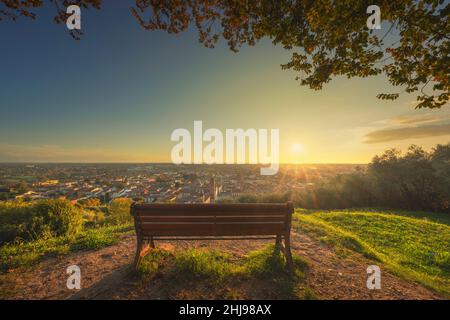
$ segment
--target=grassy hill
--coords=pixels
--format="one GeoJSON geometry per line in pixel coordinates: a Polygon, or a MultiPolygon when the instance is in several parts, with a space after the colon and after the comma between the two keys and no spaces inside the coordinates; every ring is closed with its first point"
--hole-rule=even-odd
{"type": "Polygon", "coordinates": [[[300,232],[305,232],[317,239],[331,245],[338,251],[345,255],[345,250],[350,249],[361,253],[368,257],[379,261],[396,274],[408,279],[416,281],[445,295],[450,297],[450,217],[444,214],[397,211],[352,210],[340,211],[315,211],[297,210],[294,216],[293,226],[300,232]]]}
{"type": "Polygon", "coordinates": [[[73,292],[63,291],[67,279],[64,271],[68,264],[82,263],[94,291],[102,292],[101,298],[130,297],[155,299],[166,298],[232,299],[236,298],[263,299],[308,299],[320,297],[326,299],[433,299],[437,297],[450,297],[450,216],[446,214],[368,209],[329,211],[316,211],[297,209],[293,217],[292,244],[298,267],[293,277],[286,273],[280,253],[272,254],[272,241],[187,241],[157,242],[158,249],[146,257],[139,273],[143,277],[132,286],[126,285],[133,282],[118,271],[131,265],[135,250],[134,229],[132,224],[108,224],[84,227],[76,236],[43,237],[33,240],[19,240],[0,245],[0,293],[0,297],[37,297],[36,292],[43,292],[41,298],[70,296],[73,292]],[[369,264],[378,264],[382,271],[382,290],[367,290],[365,283],[367,276],[365,270],[369,264]],[[111,281],[104,275],[111,275],[111,281]]]}

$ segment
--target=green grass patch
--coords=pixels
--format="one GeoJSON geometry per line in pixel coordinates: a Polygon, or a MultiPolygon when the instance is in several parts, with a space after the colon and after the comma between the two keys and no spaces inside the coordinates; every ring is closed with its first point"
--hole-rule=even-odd
{"type": "Polygon", "coordinates": [[[419,282],[446,295],[450,295],[450,227],[445,223],[446,219],[440,214],[429,213],[425,218],[424,213],[408,213],[403,211],[398,214],[393,211],[384,212],[362,211],[355,211],[334,211],[310,213],[298,213],[294,215],[294,227],[311,234],[320,240],[332,245],[339,250],[346,248],[359,252],[370,258],[383,262],[388,268],[397,274],[419,282]]]}
{"type": "Polygon", "coordinates": [[[174,254],[159,248],[153,249],[143,259],[140,265],[140,272],[146,274],[159,271],[162,265],[172,260],[174,267],[174,272],[178,274],[188,274],[210,278],[221,279],[228,276],[239,275],[255,276],[264,278],[282,275],[293,276],[298,278],[302,278],[306,275],[304,273],[307,268],[307,263],[299,257],[295,255],[293,257],[295,269],[294,274],[290,273],[286,267],[285,258],[279,249],[276,249],[274,245],[269,245],[261,249],[250,252],[244,259],[236,260],[233,256],[228,253],[212,249],[190,249],[174,254]]]}
{"type": "Polygon", "coordinates": [[[307,263],[299,257],[295,255],[293,257],[294,267],[294,275],[287,271],[285,259],[281,251],[273,245],[269,245],[262,249],[251,252],[247,257],[243,266],[246,273],[262,277],[275,276],[281,275],[294,276],[300,278],[304,278],[305,274],[304,273],[307,267],[307,263]]]}
{"type": "Polygon", "coordinates": [[[303,292],[304,301],[305,300],[319,300],[319,298],[314,292],[311,288],[306,287],[303,292]]]}
{"type": "Polygon", "coordinates": [[[138,267],[138,273],[142,276],[147,276],[152,275],[159,271],[162,268],[166,266],[168,262],[174,260],[174,255],[170,252],[166,250],[158,248],[155,248],[150,251],[142,260],[138,267]]]}
{"type": "MultiPolygon", "coordinates": [[[[367,213],[379,213],[391,215],[408,217],[443,224],[450,226],[450,214],[446,213],[437,212],[415,211],[399,210],[395,209],[375,208],[354,208],[352,209],[347,209],[339,210],[339,212],[358,213],[364,212],[367,213]]],[[[317,212],[317,210],[313,211],[308,211],[312,213],[317,212]]],[[[333,210],[329,212],[337,212],[337,210],[333,211],[333,210]]],[[[321,211],[322,213],[325,211],[321,211]]]]}
{"type": "Polygon", "coordinates": [[[184,273],[206,277],[218,280],[221,280],[228,276],[234,275],[240,272],[241,268],[231,262],[231,255],[215,250],[211,250],[189,249],[189,250],[182,252],[175,257],[175,272],[184,273]]]}
{"type": "Polygon", "coordinates": [[[176,276],[189,277],[189,276],[206,278],[218,281],[225,279],[227,277],[239,274],[241,270],[240,266],[233,263],[231,255],[216,250],[198,249],[189,249],[175,254],[160,248],[155,248],[150,251],[142,260],[138,268],[138,272],[142,275],[147,277],[152,275],[164,268],[169,269],[176,276]]]}
{"type": "Polygon", "coordinates": [[[299,257],[295,255],[293,256],[294,268],[294,272],[292,273],[287,270],[285,259],[281,251],[273,245],[269,245],[262,249],[251,252],[247,257],[243,265],[243,270],[246,275],[251,275],[270,282],[279,289],[282,295],[289,298],[295,298],[298,296],[297,291],[297,284],[305,279],[305,272],[307,269],[307,263],[299,257]]]}
{"type": "Polygon", "coordinates": [[[108,226],[95,229],[88,229],[83,231],[75,237],[54,237],[27,242],[15,242],[0,246],[0,273],[12,268],[30,266],[36,263],[41,259],[53,255],[59,255],[74,251],[83,250],[96,250],[116,243],[119,239],[120,235],[129,232],[133,229],[132,225],[119,225],[115,226],[108,226]]]}
{"type": "MultiPolygon", "coordinates": [[[[269,245],[259,250],[250,252],[247,256],[237,259],[228,253],[216,250],[204,249],[190,249],[176,253],[175,254],[158,248],[151,251],[143,260],[140,265],[138,270],[140,274],[147,277],[151,277],[163,269],[167,270],[166,275],[174,277],[178,279],[184,279],[188,278],[208,281],[208,284],[215,286],[224,286],[239,278],[241,281],[254,279],[267,282],[267,285],[280,291],[282,296],[293,298],[297,297],[296,293],[298,284],[304,280],[307,267],[306,262],[296,256],[293,257],[295,269],[295,273],[291,273],[287,270],[285,260],[279,249],[275,249],[274,245],[269,245]]],[[[230,291],[231,296],[237,295],[230,291]]]]}

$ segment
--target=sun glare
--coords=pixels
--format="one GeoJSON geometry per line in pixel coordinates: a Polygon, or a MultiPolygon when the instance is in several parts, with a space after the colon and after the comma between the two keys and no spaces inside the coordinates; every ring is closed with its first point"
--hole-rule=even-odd
{"type": "Polygon", "coordinates": [[[303,152],[304,148],[302,144],[296,143],[294,145],[293,143],[291,148],[293,153],[295,154],[299,154],[303,152]]]}

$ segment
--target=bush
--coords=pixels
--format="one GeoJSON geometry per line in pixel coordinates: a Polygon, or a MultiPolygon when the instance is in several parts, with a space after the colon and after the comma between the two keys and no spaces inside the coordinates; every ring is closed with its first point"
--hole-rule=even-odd
{"type": "Polygon", "coordinates": [[[130,207],[132,203],[132,200],[127,198],[120,198],[113,200],[109,207],[109,212],[111,221],[115,224],[123,224],[132,222],[133,218],[130,212],[130,207]]]}
{"type": "Polygon", "coordinates": [[[42,200],[31,203],[27,203],[20,201],[14,201],[0,202],[0,243],[10,242],[19,239],[29,240],[52,236],[66,236],[70,237],[75,235],[82,229],[83,219],[82,211],[67,200],[42,200]]]}
{"type": "Polygon", "coordinates": [[[89,198],[91,199],[86,199],[78,201],[79,204],[85,207],[97,207],[101,205],[101,203],[100,199],[96,198],[89,198]]]}
{"type": "Polygon", "coordinates": [[[288,192],[280,194],[281,193],[272,193],[255,195],[251,194],[245,194],[240,196],[237,200],[237,202],[242,203],[283,203],[289,201],[291,197],[291,193],[289,192],[288,192]]]}
{"type": "Polygon", "coordinates": [[[379,156],[375,156],[366,170],[359,169],[352,173],[339,175],[322,181],[311,187],[298,192],[293,198],[296,206],[311,209],[336,209],[360,207],[384,207],[400,209],[450,212],[450,144],[445,145],[438,145],[428,153],[419,147],[412,145],[405,154],[393,149],[388,150],[379,156]]]}
{"type": "Polygon", "coordinates": [[[21,201],[7,201],[3,202],[0,202],[0,243],[8,242],[13,240],[18,237],[29,238],[29,224],[32,217],[32,206],[28,204],[21,201]]]}
{"type": "Polygon", "coordinates": [[[67,200],[61,200],[44,200],[37,203],[34,209],[34,216],[32,220],[32,230],[39,235],[48,234],[52,236],[68,236],[70,237],[75,235],[82,229],[83,219],[81,210],[77,208],[67,200]]]}

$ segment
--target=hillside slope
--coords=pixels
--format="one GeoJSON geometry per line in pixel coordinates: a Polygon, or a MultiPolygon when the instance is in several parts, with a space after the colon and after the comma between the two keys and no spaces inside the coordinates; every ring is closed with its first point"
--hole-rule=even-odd
{"type": "Polygon", "coordinates": [[[381,262],[391,271],[407,279],[417,281],[445,295],[450,297],[450,233],[449,218],[446,214],[431,213],[425,214],[413,212],[367,211],[353,211],[309,212],[298,209],[294,219],[294,228],[306,232],[317,240],[332,246],[338,252],[344,249],[350,249],[376,261],[381,262]]]}

